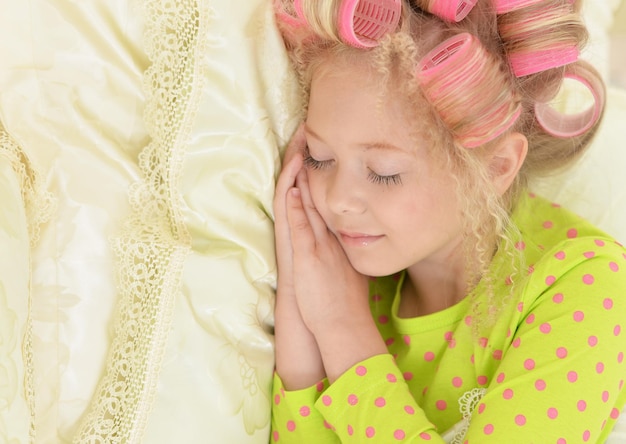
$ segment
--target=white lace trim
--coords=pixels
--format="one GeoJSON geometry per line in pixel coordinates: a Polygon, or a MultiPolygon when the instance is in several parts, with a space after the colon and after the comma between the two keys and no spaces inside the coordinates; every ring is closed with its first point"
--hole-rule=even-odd
{"type": "Polygon", "coordinates": [[[142,6],[146,21],[146,52],[152,64],[143,77],[146,99],[145,122],[152,141],[139,155],[139,166],[144,179],[130,188],[131,215],[119,237],[112,241],[118,258],[120,292],[113,339],[107,360],[105,372],[75,439],[74,443],[141,443],[152,405],[171,322],[173,305],[180,291],[181,277],[184,261],[190,249],[190,239],[181,212],[183,201],[178,190],[178,181],[187,142],[196,113],[205,75],[203,69],[204,40],[208,34],[209,8],[200,0],[178,0],[172,1],[144,0],[142,6]]]}
{"type": "Polygon", "coordinates": [[[470,425],[472,414],[475,410],[486,392],[486,388],[476,388],[464,393],[459,399],[459,409],[462,415],[463,419],[453,427],[454,434],[449,444],[462,444],[470,425]]]}
{"type": "MultiPolygon", "coordinates": [[[[39,239],[41,225],[50,220],[55,208],[55,201],[40,180],[40,176],[22,148],[12,139],[0,122],[0,154],[8,159],[19,180],[22,198],[24,205],[28,227],[29,241],[31,249],[36,245],[39,239]]],[[[26,321],[24,336],[22,343],[22,354],[24,362],[24,395],[30,414],[30,422],[29,433],[31,442],[35,441],[35,402],[34,379],[33,344],[32,327],[32,291],[29,283],[28,302],[28,315],[26,321]]],[[[32,266],[29,262],[29,277],[32,266]]]]}

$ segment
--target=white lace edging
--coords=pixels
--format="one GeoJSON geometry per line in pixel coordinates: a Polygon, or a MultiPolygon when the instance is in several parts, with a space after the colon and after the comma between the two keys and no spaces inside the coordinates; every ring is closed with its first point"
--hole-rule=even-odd
{"type": "Polygon", "coordinates": [[[462,415],[463,419],[453,426],[444,434],[442,436],[445,441],[450,444],[462,444],[470,425],[472,414],[475,410],[486,392],[486,388],[476,388],[462,394],[464,395],[459,398],[459,409],[462,415]]]}
{"type": "Polygon", "coordinates": [[[210,12],[201,0],[179,0],[173,1],[143,0],[142,6],[146,21],[146,52],[152,64],[143,77],[146,99],[145,123],[152,140],[139,156],[139,166],[144,179],[130,188],[131,215],[119,236],[112,241],[118,258],[119,276],[119,298],[113,338],[106,363],[106,367],[89,409],[74,439],[74,443],[141,443],[152,406],[171,322],[173,305],[180,292],[181,276],[185,259],[190,249],[190,237],[182,216],[183,199],[177,188],[187,141],[196,114],[205,76],[203,70],[206,38],[210,12]]]}
{"type": "MultiPolygon", "coordinates": [[[[28,226],[29,242],[31,250],[38,242],[40,235],[40,227],[49,220],[54,212],[56,203],[51,193],[48,192],[41,180],[38,171],[32,164],[25,152],[11,137],[0,121],[0,154],[8,159],[18,178],[28,226]]],[[[30,415],[29,437],[31,442],[35,442],[35,402],[34,379],[33,344],[32,327],[32,292],[29,281],[28,303],[28,311],[22,345],[22,353],[24,364],[24,394],[30,415]]],[[[32,265],[29,257],[29,269],[28,276],[31,276],[32,265]]]]}

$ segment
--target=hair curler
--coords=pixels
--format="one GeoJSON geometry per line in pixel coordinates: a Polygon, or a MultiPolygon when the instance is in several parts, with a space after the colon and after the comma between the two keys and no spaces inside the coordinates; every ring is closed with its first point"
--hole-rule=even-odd
{"type": "MultiPolygon", "coordinates": [[[[339,7],[337,13],[336,24],[340,40],[348,45],[359,48],[369,48],[377,46],[380,39],[386,34],[395,30],[399,24],[402,8],[402,0],[339,0],[339,7]]],[[[306,22],[306,18],[302,6],[302,0],[294,0],[294,8],[299,18],[306,22]]]]}
{"type": "Polygon", "coordinates": [[[426,54],[418,65],[416,76],[426,97],[437,111],[442,120],[451,131],[454,139],[466,148],[475,148],[496,138],[510,128],[520,116],[522,107],[519,97],[513,90],[508,78],[499,68],[499,61],[485,49],[478,39],[469,33],[462,33],[448,39],[426,54]]]}
{"type": "Polygon", "coordinates": [[[416,2],[418,6],[446,21],[451,22],[459,22],[465,18],[476,4],[478,0],[420,0],[416,2]]]}
{"type": "Polygon", "coordinates": [[[535,104],[535,117],[538,123],[547,133],[559,138],[567,138],[580,136],[589,130],[592,126],[596,124],[602,113],[605,102],[605,90],[603,85],[594,71],[592,71],[586,63],[579,62],[565,67],[564,78],[568,78],[579,82],[585,86],[590,92],[594,101],[593,105],[584,111],[574,114],[564,114],[554,109],[549,103],[539,102],[535,104]]]}

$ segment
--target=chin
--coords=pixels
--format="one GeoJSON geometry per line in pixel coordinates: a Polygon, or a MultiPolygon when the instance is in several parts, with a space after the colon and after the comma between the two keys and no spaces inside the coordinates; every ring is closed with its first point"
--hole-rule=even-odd
{"type": "Polygon", "coordinates": [[[363,260],[363,258],[356,259],[348,258],[353,268],[362,275],[373,277],[380,277],[392,275],[405,269],[407,267],[397,267],[392,264],[375,261],[371,261],[363,260]]]}

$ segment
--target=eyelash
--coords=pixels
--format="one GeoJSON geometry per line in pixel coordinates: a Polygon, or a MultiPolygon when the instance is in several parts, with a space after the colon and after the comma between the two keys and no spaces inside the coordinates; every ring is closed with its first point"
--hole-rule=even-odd
{"type": "MultiPolygon", "coordinates": [[[[370,170],[368,174],[368,180],[375,184],[388,185],[401,185],[402,181],[401,176],[397,174],[386,176],[379,175],[374,172],[370,170]]],[[[304,154],[304,167],[310,169],[315,170],[319,170],[329,167],[333,160],[319,161],[313,158],[310,154],[307,147],[304,154]]]]}

